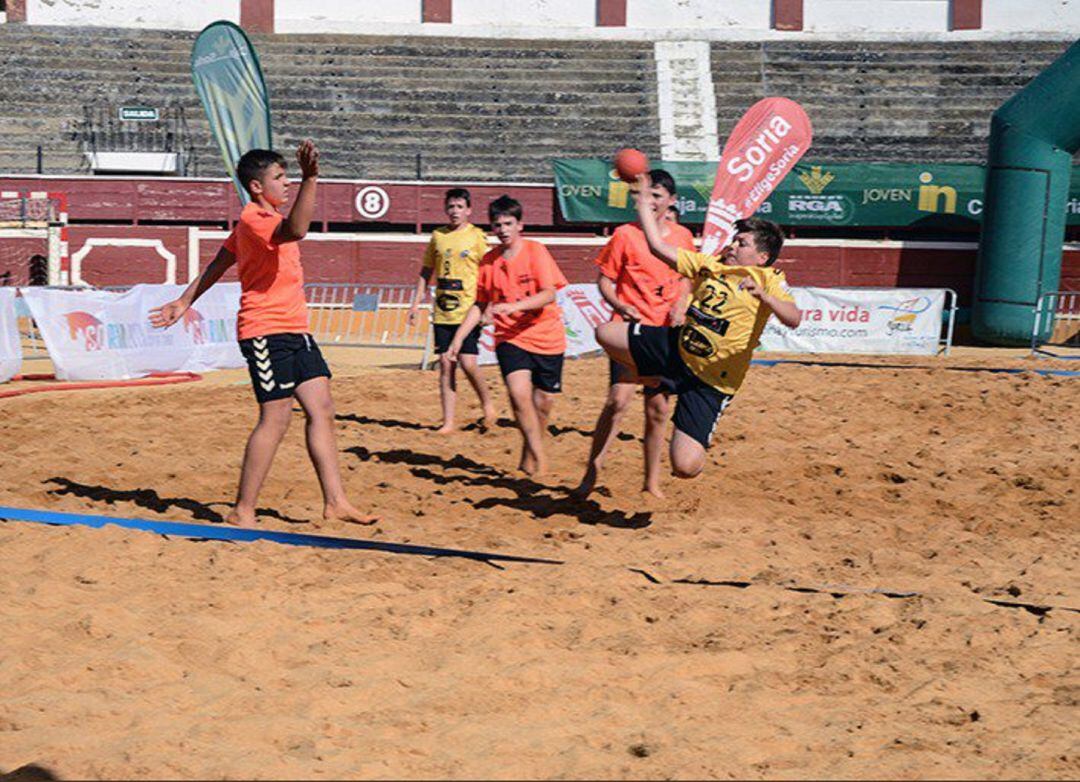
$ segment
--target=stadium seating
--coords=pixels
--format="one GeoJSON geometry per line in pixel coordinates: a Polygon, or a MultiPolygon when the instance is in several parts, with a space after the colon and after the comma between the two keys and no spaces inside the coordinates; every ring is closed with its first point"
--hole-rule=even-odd
{"type": "MultiPolygon", "coordinates": [[[[411,180],[419,172],[426,179],[550,181],[550,157],[602,156],[623,145],[637,146],[654,158],[659,152],[655,67],[650,43],[618,41],[512,41],[426,38],[398,39],[325,35],[255,37],[271,94],[277,146],[288,147],[309,134],[324,148],[324,170],[329,176],[411,180]]],[[[1066,42],[887,43],[774,41],[759,43],[714,43],[711,54],[722,138],[745,108],[763,95],[784,94],[804,104],[816,127],[813,157],[832,160],[921,160],[979,162],[984,155],[990,112],[1065,49],[1066,42]]],[[[194,156],[187,173],[213,177],[223,171],[188,74],[193,33],[0,25],[0,50],[5,51],[5,78],[0,84],[0,172],[34,173],[37,145],[44,147],[44,173],[84,173],[84,106],[183,106],[194,156]]]]}

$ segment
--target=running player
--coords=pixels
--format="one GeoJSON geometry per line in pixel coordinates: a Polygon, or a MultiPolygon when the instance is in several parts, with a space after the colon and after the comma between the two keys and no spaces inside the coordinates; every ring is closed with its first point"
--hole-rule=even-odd
{"type": "Polygon", "coordinates": [[[555,293],[568,282],[542,243],[521,237],[524,226],[521,203],[504,195],[491,203],[489,209],[491,227],[501,244],[485,256],[480,268],[476,299],[458,328],[446,355],[451,362],[457,359],[469,334],[482,322],[493,322],[495,327],[496,355],[523,439],[519,469],[537,477],[548,469],[542,436],[555,401],[555,394],[560,394],[566,335],[555,293]]]}

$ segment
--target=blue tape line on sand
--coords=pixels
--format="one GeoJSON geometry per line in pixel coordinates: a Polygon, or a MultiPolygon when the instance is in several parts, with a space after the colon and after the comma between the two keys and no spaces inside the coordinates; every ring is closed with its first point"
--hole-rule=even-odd
{"type": "Polygon", "coordinates": [[[389,553],[444,557],[456,557],[487,562],[491,561],[562,565],[562,561],[548,559],[397,543],[324,536],[216,525],[122,518],[98,515],[65,513],[0,506],[0,519],[56,525],[79,525],[98,528],[111,524],[130,529],[188,538],[246,542],[264,540],[281,544],[334,549],[362,549],[389,553]]]}
{"type": "Polygon", "coordinates": [[[1008,368],[992,367],[932,367],[921,365],[876,364],[857,362],[836,362],[792,359],[754,359],[750,362],[755,365],[771,367],[781,364],[791,364],[809,366],[830,366],[850,368],[887,369],[942,369],[948,371],[983,372],[1013,374],[1019,374],[1031,372],[1046,376],[1076,377],[1080,376],[1080,371],[1045,369],[1008,368]]]}

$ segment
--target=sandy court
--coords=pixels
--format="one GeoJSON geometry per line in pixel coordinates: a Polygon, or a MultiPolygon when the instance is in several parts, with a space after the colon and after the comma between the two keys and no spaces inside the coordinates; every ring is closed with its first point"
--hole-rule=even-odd
{"type": "MultiPolygon", "coordinates": [[[[881,367],[757,366],[722,423],[703,478],[666,484],[667,500],[640,498],[641,403],[636,402],[593,499],[577,503],[565,491],[578,480],[606,385],[607,365],[599,359],[570,361],[548,444],[556,470],[538,483],[513,473],[520,438],[510,424],[438,438],[436,376],[415,371],[420,352],[331,350],[343,472],[355,502],[384,516],[377,529],[322,524],[317,483],[303,447],[303,417],[298,412],[261,497],[262,523],[271,528],[552,558],[564,565],[492,565],[460,559],[171,539],[138,532],[1,523],[0,772],[36,763],[59,777],[1009,777],[1076,778],[1080,773],[1075,726],[1080,679],[1077,675],[1080,379],[955,371],[980,365],[1076,369],[1075,362],[1031,362],[1020,352],[957,351],[951,359],[866,359],[881,367]]],[[[216,523],[231,499],[255,407],[242,370],[179,386],[32,395],[0,401],[0,505],[216,523]]],[[[490,371],[501,410],[510,415],[504,391],[490,371]]]]}

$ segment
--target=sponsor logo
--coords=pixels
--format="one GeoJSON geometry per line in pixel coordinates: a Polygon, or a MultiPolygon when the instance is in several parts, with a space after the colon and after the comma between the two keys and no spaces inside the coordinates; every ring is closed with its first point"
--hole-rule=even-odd
{"type": "Polygon", "coordinates": [[[924,171],[919,176],[919,181],[922,183],[918,189],[918,195],[917,210],[925,212],[955,214],[957,201],[957,191],[953,186],[933,184],[933,174],[924,171]]]}
{"type": "Polygon", "coordinates": [[[819,166],[812,166],[809,172],[803,172],[798,178],[810,192],[810,195],[798,194],[788,196],[788,215],[791,222],[808,221],[823,223],[844,224],[852,219],[854,212],[853,204],[847,196],[822,193],[835,178],[831,172],[825,171],[819,166]]]}
{"type": "Polygon", "coordinates": [[[623,181],[619,178],[618,174],[613,168],[608,171],[608,187],[607,206],[621,209],[629,207],[630,184],[623,181]]]}
{"type": "Polygon", "coordinates": [[[457,296],[450,294],[442,293],[437,296],[436,301],[436,305],[438,309],[444,312],[451,312],[457,309],[460,305],[460,301],[457,296]]]}
{"type": "Polygon", "coordinates": [[[912,331],[917,316],[931,307],[931,300],[923,295],[912,298],[901,301],[896,305],[879,305],[879,309],[893,312],[895,313],[887,324],[889,333],[912,331]]]}
{"type": "Polygon", "coordinates": [[[819,195],[835,179],[835,175],[827,171],[823,172],[821,166],[812,166],[809,172],[803,172],[797,177],[807,188],[812,195],[819,195]]]}
{"type": "Polygon", "coordinates": [[[148,325],[141,322],[125,323],[114,323],[103,321],[91,314],[84,311],[73,311],[64,314],[70,337],[74,341],[81,344],[85,351],[137,349],[164,346],[172,344],[172,337],[166,334],[158,333],[148,325]]]}
{"type": "Polygon", "coordinates": [[[182,323],[184,330],[190,334],[195,345],[200,345],[210,343],[222,343],[231,341],[235,328],[235,322],[225,318],[207,319],[194,308],[190,308],[183,314],[182,323]]]}
{"type": "Polygon", "coordinates": [[[707,358],[714,353],[714,349],[707,336],[689,326],[685,326],[680,336],[680,343],[682,348],[688,353],[694,356],[702,358],[707,358]]]}
{"type": "Polygon", "coordinates": [[[726,168],[729,174],[737,177],[740,182],[746,182],[754,176],[756,169],[764,163],[770,153],[779,147],[781,139],[788,135],[792,128],[791,124],[780,115],[773,115],[763,129],[755,136],[741,153],[731,158],[727,163],[726,168]]]}
{"type": "Polygon", "coordinates": [[[567,295],[591,327],[595,327],[611,320],[612,308],[604,300],[594,301],[584,292],[578,289],[569,289],[567,295]]]}
{"type": "Polygon", "coordinates": [[[862,206],[870,203],[889,202],[902,202],[909,203],[912,199],[912,189],[888,188],[867,188],[862,191],[862,206]]]}
{"type": "Polygon", "coordinates": [[[103,347],[105,339],[104,323],[96,317],[87,312],[76,311],[65,314],[70,336],[73,341],[78,341],[81,334],[83,341],[84,350],[99,350],[103,347]]]}

